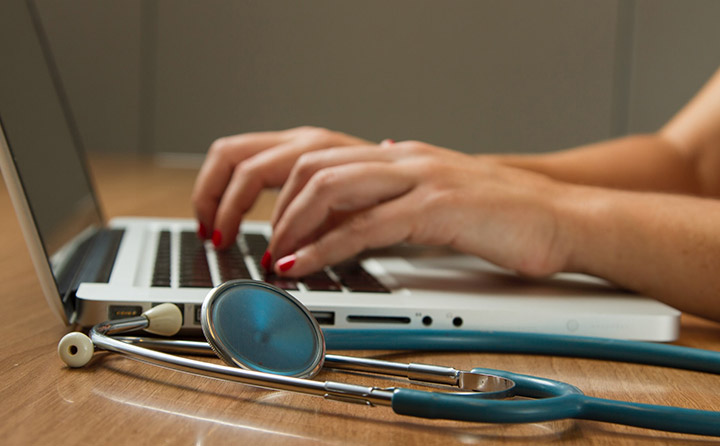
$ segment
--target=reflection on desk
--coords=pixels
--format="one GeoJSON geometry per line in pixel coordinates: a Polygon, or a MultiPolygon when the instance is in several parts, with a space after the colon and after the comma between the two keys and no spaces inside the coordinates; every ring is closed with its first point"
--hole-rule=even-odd
{"type": "MultiPolygon", "coordinates": [[[[2,283],[0,324],[4,341],[0,369],[3,375],[0,438],[3,444],[226,444],[230,443],[259,444],[521,444],[686,444],[690,441],[717,445],[718,439],[672,434],[584,421],[567,421],[529,425],[493,425],[400,417],[389,408],[352,405],[284,392],[275,392],[161,369],[115,355],[99,353],[85,370],[68,370],[57,357],[56,344],[68,330],[50,312],[42,296],[5,188],[0,195],[0,279],[2,283]]],[[[360,351],[349,354],[408,362],[439,364],[462,369],[481,367],[501,369],[570,382],[592,396],[702,409],[720,408],[720,376],[647,366],[570,358],[476,353],[360,351]]],[[[196,170],[160,167],[144,159],[97,158],[92,162],[101,199],[109,217],[123,215],[192,216],[189,198],[196,170]]],[[[720,350],[720,325],[684,315],[679,345],[720,350]]],[[[325,371],[318,379],[376,384],[375,378],[325,371]]],[[[248,218],[260,219],[269,217],[274,195],[265,195],[248,218]]]]}

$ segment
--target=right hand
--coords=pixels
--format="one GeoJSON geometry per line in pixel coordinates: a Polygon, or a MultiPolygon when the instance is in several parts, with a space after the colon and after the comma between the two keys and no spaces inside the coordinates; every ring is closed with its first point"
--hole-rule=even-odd
{"type": "Polygon", "coordinates": [[[296,161],[302,154],[313,151],[332,147],[366,145],[372,144],[365,140],[341,133],[314,127],[300,127],[282,131],[247,133],[218,139],[211,146],[196,180],[192,195],[192,201],[198,221],[198,235],[202,238],[211,238],[216,248],[222,249],[228,246],[235,240],[242,217],[252,206],[261,191],[265,188],[282,186],[286,180],[296,161]]]}

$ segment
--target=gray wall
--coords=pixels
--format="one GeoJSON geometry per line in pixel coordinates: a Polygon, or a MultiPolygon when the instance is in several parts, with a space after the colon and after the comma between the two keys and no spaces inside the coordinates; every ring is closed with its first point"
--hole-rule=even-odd
{"type": "Polygon", "coordinates": [[[630,100],[628,104],[628,129],[635,132],[651,131],[660,126],[688,101],[720,66],[720,1],[714,0],[639,0],[635,16],[635,31],[630,100]]]}
{"type": "Polygon", "coordinates": [[[547,151],[637,131],[653,131],[671,116],[720,65],[720,2],[709,0],[456,0],[274,1],[222,0],[78,0],[68,1],[37,0],[86,146],[102,151],[203,153],[215,137],[244,131],[276,129],[305,124],[326,126],[377,140],[414,138],[470,152],[495,151],[547,151]]]}

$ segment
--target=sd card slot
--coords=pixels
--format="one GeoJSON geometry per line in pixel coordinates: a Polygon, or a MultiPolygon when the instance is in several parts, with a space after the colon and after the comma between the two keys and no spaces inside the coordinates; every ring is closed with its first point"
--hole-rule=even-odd
{"type": "Polygon", "coordinates": [[[366,315],[347,315],[347,322],[352,323],[359,323],[382,324],[408,324],[412,321],[409,317],[401,316],[388,316],[366,315]]]}

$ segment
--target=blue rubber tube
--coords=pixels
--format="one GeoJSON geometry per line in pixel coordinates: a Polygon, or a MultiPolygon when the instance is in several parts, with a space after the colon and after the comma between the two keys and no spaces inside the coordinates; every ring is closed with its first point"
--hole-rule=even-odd
{"type": "Polygon", "coordinates": [[[369,330],[365,331],[334,329],[324,331],[327,350],[419,350],[491,352],[533,354],[599,359],[661,366],[720,374],[720,352],[657,343],[577,336],[490,331],[420,330],[369,330]]]}
{"type": "Polygon", "coordinates": [[[393,392],[392,409],[399,414],[421,417],[492,423],[532,423],[572,418],[606,422],[664,431],[711,436],[720,436],[720,412],[716,412],[602,399],[586,396],[574,386],[557,381],[497,370],[476,368],[473,372],[498,375],[513,380],[516,384],[515,395],[539,399],[521,400],[490,400],[460,394],[427,392],[401,388],[393,392]]]}

